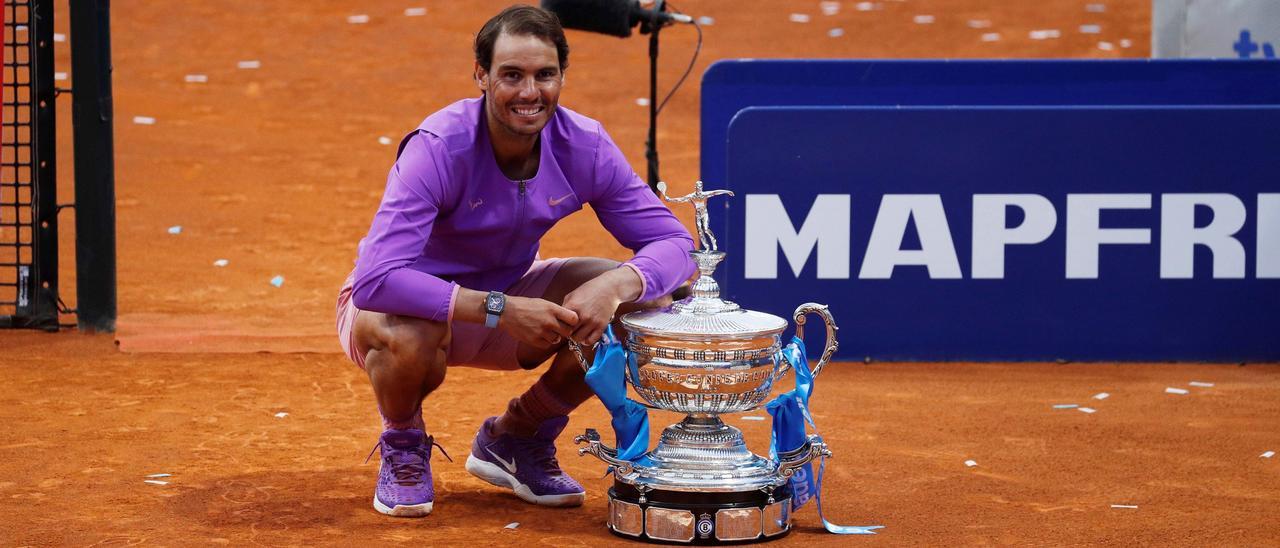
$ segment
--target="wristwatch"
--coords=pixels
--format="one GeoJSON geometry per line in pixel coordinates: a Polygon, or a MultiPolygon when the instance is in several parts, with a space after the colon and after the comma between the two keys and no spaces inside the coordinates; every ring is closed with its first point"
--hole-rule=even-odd
{"type": "Polygon", "coordinates": [[[497,291],[491,291],[485,299],[485,309],[486,313],[485,326],[488,328],[495,328],[505,307],[506,296],[502,293],[497,291]]]}

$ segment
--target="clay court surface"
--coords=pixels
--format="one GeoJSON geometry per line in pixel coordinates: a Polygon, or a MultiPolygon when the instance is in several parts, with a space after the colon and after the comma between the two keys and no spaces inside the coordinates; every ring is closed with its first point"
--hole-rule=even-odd
{"type": "MultiPolygon", "coordinates": [[[[120,315],[116,335],[0,331],[0,432],[0,545],[355,545],[409,542],[421,545],[597,545],[624,542],[606,533],[603,468],[595,459],[577,457],[567,435],[560,445],[561,463],[590,490],[584,507],[556,510],[529,506],[466,473],[462,467],[477,425],[536,379],[537,372],[503,373],[456,368],[424,406],[429,430],[456,460],[433,459],[438,497],[434,514],[422,520],[388,519],[370,507],[377,461],[363,464],[380,428],[368,380],[341,355],[333,329],[333,300],[377,205],[395,149],[393,143],[431,111],[477,91],[471,81],[471,35],[506,2],[419,1],[227,2],[116,2],[112,4],[120,315]],[[144,483],[150,474],[169,474],[166,486],[144,483]],[[184,83],[186,74],[206,74],[208,83],[184,83]],[[407,18],[403,10],[421,5],[427,15],[407,18]],[[244,60],[259,60],[259,69],[236,69],[244,60]],[[155,125],[134,124],[134,116],[154,117],[155,125]],[[366,24],[347,23],[357,13],[370,16],[366,24]]],[[[820,376],[812,408],[836,459],[827,462],[826,517],[844,525],[885,525],[877,536],[838,537],[824,532],[812,503],[796,515],[796,531],[774,545],[1280,545],[1280,459],[1259,456],[1280,447],[1280,367],[1275,364],[933,364],[835,363],[820,376]],[[1054,409],[1054,404],[1076,404],[1098,410],[1054,409]]],[[[712,60],[737,57],[894,58],[1052,57],[1087,58],[1145,57],[1149,50],[1149,2],[1107,0],[1105,13],[1086,12],[1084,0],[885,0],[865,13],[846,0],[835,15],[823,15],[818,2],[684,1],[677,7],[714,18],[693,76],[660,117],[663,175],[675,192],[688,192],[698,173],[698,77],[712,60]],[[1031,40],[1030,30],[1061,29],[1058,39],[1031,40]],[[1100,24],[1101,34],[1078,33],[1083,24],[1100,24]],[[789,22],[791,12],[811,15],[810,23],[789,22]],[[991,28],[970,28],[968,20],[990,20],[991,28]],[[932,24],[915,24],[916,15],[934,15],[932,24]]],[[[642,169],[647,113],[635,100],[647,94],[646,38],[622,40],[572,31],[571,67],[561,103],[602,121],[636,168],[642,169]]],[[[543,256],[628,256],[585,211],[565,221],[544,241],[543,256]]],[[[664,31],[661,90],[669,89],[689,58],[695,33],[681,27],[664,31]]],[[[69,100],[60,101],[59,172],[69,202],[71,173],[69,100]]],[[[74,307],[71,214],[62,223],[62,291],[74,307]]],[[[571,419],[568,433],[609,426],[604,408],[590,401],[571,419]]],[[[729,416],[758,454],[767,451],[768,423],[729,416]]],[[[68,50],[60,43],[58,71],[69,71],[68,50]]],[[[655,429],[679,418],[656,412],[655,429]]],[[[842,345],[857,346],[857,333],[842,332],[842,345]]],[[[69,29],[63,4],[56,31],[69,29]]]]}

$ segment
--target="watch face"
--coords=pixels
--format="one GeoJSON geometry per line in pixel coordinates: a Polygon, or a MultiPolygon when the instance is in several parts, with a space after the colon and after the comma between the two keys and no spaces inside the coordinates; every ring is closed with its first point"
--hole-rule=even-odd
{"type": "Polygon", "coordinates": [[[496,313],[501,311],[503,307],[503,299],[497,295],[490,295],[487,299],[486,307],[488,311],[496,313]]]}

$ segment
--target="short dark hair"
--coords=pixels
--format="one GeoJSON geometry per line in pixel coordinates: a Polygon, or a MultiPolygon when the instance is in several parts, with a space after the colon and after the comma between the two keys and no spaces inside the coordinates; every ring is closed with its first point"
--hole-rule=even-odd
{"type": "Polygon", "coordinates": [[[474,47],[476,62],[487,72],[491,69],[494,47],[499,36],[504,32],[511,35],[534,36],[551,42],[557,50],[560,71],[564,71],[568,65],[569,47],[560,21],[554,13],[530,5],[518,4],[507,8],[486,22],[476,37],[474,47]]]}

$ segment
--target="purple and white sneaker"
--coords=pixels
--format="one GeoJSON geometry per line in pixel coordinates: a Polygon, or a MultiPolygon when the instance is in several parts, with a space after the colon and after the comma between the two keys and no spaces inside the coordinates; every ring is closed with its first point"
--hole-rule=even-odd
{"type": "Polygon", "coordinates": [[[400,517],[420,517],[428,515],[433,509],[434,491],[430,465],[431,446],[440,447],[433,439],[418,429],[388,429],[382,433],[378,444],[373,450],[381,450],[380,469],[373,504],[376,510],[384,514],[400,517]]]}
{"type": "Polygon", "coordinates": [[[554,441],[567,425],[568,417],[551,418],[543,422],[531,438],[522,438],[506,434],[494,437],[492,427],[497,417],[491,417],[484,422],[473,443],[471,453],[466,463],[466,471],[494,485],[512,489],[519,498],[538,505],[562,507],[580,506],[586,500],[583,486],[562,471],[556,459],[554,441]]]}

